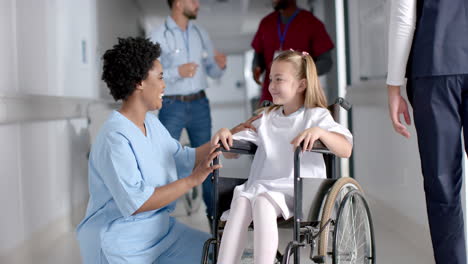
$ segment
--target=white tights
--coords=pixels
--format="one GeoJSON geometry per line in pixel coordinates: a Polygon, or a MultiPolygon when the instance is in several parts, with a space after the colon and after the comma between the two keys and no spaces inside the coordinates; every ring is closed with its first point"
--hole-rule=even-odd
{"type": "Polygon", "coordinates": [[[264,195],[259,195],[255,200],[253,207],[252,206],[250,200],[242,196],[237,198],[233,203],[230,211],[228,220],[224,229],[218,259],[218,264],[236,264],[240,263],[241,257],[246,244],[247,238],[248,227],[253,219],[254,225],[254,264],[270,264],[274,263],[275,258],[278,246],[278,239],[277,218],[281,213],[280,209],[264,195]]]}

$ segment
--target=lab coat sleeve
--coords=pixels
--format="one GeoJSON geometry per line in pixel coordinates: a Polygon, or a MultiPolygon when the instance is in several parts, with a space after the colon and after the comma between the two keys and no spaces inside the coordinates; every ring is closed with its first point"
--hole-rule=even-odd
{"type": "Polygon", "coordinates": [[[165,82],[169,83],[173,83],[182,79],[183,77],[179,75],[178,67],[181,65],[172,65],[172,61],[170,49],[168,44],[168,40],[164,37],[164,26],[161,26],[160,28],[152,32],[150,38],[153,43],[159,43],[161,48],[161,52],[160,61],[163,67],[164,76],[165,82]]]}
{"type": "Polygon", "coordinates": [[[316,124],[315,126],[317,126],[321,128],[330,132],[334,132],[343,135],[352,145],[353,143],[353,137],[349,130],[340,124],[335,121],[328,110],[329,109],[321,108],[318,111],[317,115],[316,124]]]}
{"type": "MultiPolygon", "coordinates": [[[[239,140],[251,142],[257,145],[259,144],[259,138],[258,133],[250,129],[248,129],[239,132],[233,135],[233,139],[235,140],[239,140]]],[[[254,121],[252,124],[257,130],[257,132],[260,128],[262,117],[254,121]]],[[[263,113],[264,115],[266,114],[264,113],[263,113]]]]}
{"type": "Polygon", "coordinates": [[[388,67],[387,84],[392,85],[399,86],[404,84],[405,74],[406,68],[414,34],[416,21],[416,0],[394,0],[391,2],[388,41],[388,67]]]}
{"type": "Polygon", "coordinates": [[[154,186],[148,186],[145,182],[139,169],[135,155],[129,141],[124,136],[117,132],[112,132],[106,140],[107,141],[98,157],[99,160],[95,162],[101,173],[102,179],[109,190],[123,216],[127,217],[131,215],[145,203],[153,193],[155,188],[154,186]]]}
{"type": "Polygon", "coordinates": [[[198,26],[199,30],[202,38],[206,46],[207,58],[203,60],[203,65],[206,71],[207,75],[213,78],[217,79],[221,77],[225,71],[225,69],[221,69],[216,62],[214,58],[215,55],[214,52],[215,49],[209,36],[207,32],[202,28],[198,26]]]}

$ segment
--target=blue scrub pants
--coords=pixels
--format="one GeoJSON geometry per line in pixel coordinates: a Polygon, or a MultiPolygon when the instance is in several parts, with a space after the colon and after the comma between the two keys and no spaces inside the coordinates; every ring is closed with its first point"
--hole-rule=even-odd
{"type": "MultiPolygon", "coordinates": [[[[169,247],[169,248],[154,261],[153,264],[170,264],[193,263],[200,263],[202,258],[203,252],[203,248],[204,244],[211,236],[207,233],[191,228],[185,225],[186,224],[177,223],[179,229],[183,229],[178,237],[169,247]]],[[[101,264],[109,264],[104,254],[101,254],[101,264]]]]}
{"type": "Polygon", "coordinates": [[[448,76],[436,76],[412,79],[408,84],[408,97],[412,102],[423,176],[428,217],[435,259],[437,264],[466,264],[466,256],[463,211],[461,205],[461,192],[463,176],[462,171],[462,160],[463,156],[461,135],[463,127],[464,147],[468,152],[468,75],[452,75],[448,76]]]}
{"type": "Polygon", "coordinates": [[[206,233],[191,228],[180,223],[183,229],[182,235],[180,235],[176,241],[172,244],[170,248],[161,255],[158,258],[153,264],[166,264],[197,263],[197,264],[201,262],[203,252],[203,248],[205,241],[209,239],[210,235],[206,233]]]}
{"type": "MultiPolygon", "coordinates": [[[[207,97],[189,102],[184,102],[168,98],[164,98],[163,102],[163,106],[159,113],[159,119],[169,132],[173,138],[179,140],[183,128],[186,128],[189,138],[192,147],[196,148],[210,141],[211,139],[211,132],[212,126],[209,102],[207,97]]],[[[213,214],[213,200],[211,176],[208,176],[202,185],[203,191],[203,199],[207,208],[207,214],[210,219],[213,214]]]]}

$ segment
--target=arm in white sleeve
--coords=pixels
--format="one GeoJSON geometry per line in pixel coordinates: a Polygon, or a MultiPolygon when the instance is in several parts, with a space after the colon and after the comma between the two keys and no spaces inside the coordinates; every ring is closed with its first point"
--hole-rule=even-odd
{"type": "MultiPolygon", "coordinates": [[[[234,134],[233,137],[234,140],[241,140],[251,142],[257,145],[258,145],[259,141],[259,137],[257,132],[262,122],[263,117],[252,122],[252,126],[254,126],[257,131],[254,131],[250,129],[243,130],[234,134]]],[[[266,115],[265,111],[263,111],[262,114],[266,115]]]]}
{"type": "Polygon", "coordinates": [[[416,0],[392,0],[391,4],[388,41],[389,41],[388,54],[388,69],[387,84],[389,85],[400,86],[404,84],[405,74],[406,68],[414,34],[416,21],[416,0]]]}

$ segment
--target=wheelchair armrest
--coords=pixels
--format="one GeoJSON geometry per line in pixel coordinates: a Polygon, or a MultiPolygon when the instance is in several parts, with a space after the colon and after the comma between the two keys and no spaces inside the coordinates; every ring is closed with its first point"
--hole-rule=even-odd
{"type": "MultiPolygon", "coordinates": [[[[313,146],[312,150],[308,151],[311,152],[326,154],[333,154],[320,140],[316,140],[313,145],[313,146]]],[[[303,142],[301,145],[296,148],[296,151],[302,151],[303,147],[303,142]]]]}
{"type": "Polygon", "coordinates": [[[221,145],[220,150],[223,152],[235,153],[240,154],[247,154],[254,155],[257,149],[257,146],[253,143],[247,141],[237,140],[233,140],[233,146],[229,148],[231,149],[229,150],[227,150],[222,146],[221,141],[219,144],[221,145]]]}
{"type": "MultiPolygon", "coordinates": [[[[242,154],[247,154],[252,155],[256,153],[257,147],[255,144],[247,141],[237,140],[233,140],[233,145],[228,152],[222,145],[220,148],[221,151],[224,152],[242,154]]],[[[332,154],[332,153],[320,140],[316,140],[318,141],[315,141],[312,149],[310,152],[320,153],[325,154],[332,154]]],[[[302,151],[302,143],[296,150],[302,151]]]]}

